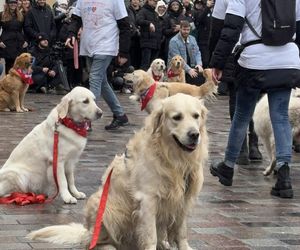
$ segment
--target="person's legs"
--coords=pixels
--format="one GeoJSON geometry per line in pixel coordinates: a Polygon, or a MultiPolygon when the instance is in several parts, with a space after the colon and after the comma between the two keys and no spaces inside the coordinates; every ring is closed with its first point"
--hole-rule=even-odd
{"type": "Polygon", "coordinates": [[[113,120],[111,124],[105,127],[108,130],[117,128],[124,125],[128,124],[128,120],[126,115],[124,113],[123,109],[120,104],[120,103],[108,82],[106,72],[109,65],[113,57],[108,55],[95,55],[92,60],[90,71],[89,80],[90,89],[98,100],[101,95],[106,102],[110,108],[114,115],[113,120]]]}
{"type": "Polygon", "coordinates": [[[141,57],[141,69],[147,71],[150,66],[151,60],[150,62],[151,58],[151,49],[149,48],[142,48],[141,57]]]}
{"type": "Polygon", "coordinates": [[[288,109],[291,90],[289,89],[285,90],[273,91],[268,93],[269,106],[270,116],[274,133],[275,140],[276,154],[276,161],[277,177],[277,181],[271,192],[272,195],[281,197],[282,198],[293,198],[293,192],[291,183],[289,162],[291,162],[292,152],[292,133],[288,115],[288,109]]]}

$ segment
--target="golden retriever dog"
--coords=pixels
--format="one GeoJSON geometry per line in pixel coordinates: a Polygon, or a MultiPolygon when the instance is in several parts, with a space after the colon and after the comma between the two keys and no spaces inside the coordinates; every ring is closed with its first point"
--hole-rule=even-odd
{"type": "Polygon", "coordinates": [[[153,61],[150,66],[150,67],[147,71],[147,72],[155,81],[162,82],[164,78],[164,74],[166,67],[164,60],[158,58],[158,59],[153,60],[153,61]]]}
{"type": "Polygon", "coordinates": [[[78,134],[72,129],[64,125],[59,119],[70,118],[78,127],[85,126],[87,121],[94,120],[102,116],[102,112],[95,102],[95,96],[88,89],[81,87],[76,87],[71,92],[64,96],[59,104],[51,111],[46,120],[38,125],[27,135],[23,139],[12,152],[8,159],[0,170],[0,197],[6,196],[13,192],[22,192],[49,193],[48,187],[55,187],[52,171],[53,149],[53,143],[54,133],[56,125],[59,133],[58,158],[57,176],[60,195],[65,203],[76,203],[78,199],[83,199],[86,197],[84,193],[78,191],[74,182],[74,169],[87,142],[87,138],[78,134]]]}
{"type": "Polygon", "coordinates": [[[173,57],[169,63],[167,73],[168,78],[168,82],[177,82],[186,83],[185,75],[184,66],[186,62],[184,60],[180,55],[177,55],[173,57]]]}
{"type": "MultiPolygon", "coordinates": [[[[203,105],[201,100],[184,94],[178,94],[165,99],[159,109],[151,113],[146,119],[145,126],[133,136],[127,145],[126,153],[115,158],[106,171],[102,179],[104,184],[109,172],[113,169],[106,208],[104,215],[101,234],[98,243],[97,249],[143,250],[170,249],[169,246],[176,246],[181,250],[191,250],[187,238],[187,231],[186,218],[202,187],[203,181],[203,168],[207,161],[208,155],[208,140],[206,128],[206,120],[207,110],[203,105]]],[[[75,224],[51,226],[32,232],[27,236],[31,239],[36,239],[59,244],[88,244],[91,238],[101,195],[102,187],[88,199],[85,211],[86,225],[75,224]]]]}
{"type": "Polygon", "coordinates": [[[8,74],[0,81],[0,111],[7,111],[26,112],[29,110],[24,107],[24,98],[30,83],[25,83],[31,76],[32,71],[31,66],[33,58],[32,58],[31,54],[27,53],[23,53],[17,57],[12,68],[10,69],[8,74]],[[27,76],[27,78],[23,77],[27,76]]]}
{"type": "Polygon", "coordinates": [[[144,109],[149,113],[159,105],[160,105],[161,100],[167,97],[180,93],[188,94],[199,98],[210,97],[214,97],[218,89],[212,79],[212,74],[210,69],[205,69],[203,72],[206,82],[200,86],[197,86],[184,83],[172,82],[160,82],[156,83],[156,87],[152,97],[146,104],[143,104],[147,98],[150,89],[155,82],[149,75],[148,73],[142,70],[136,70],[132,73],[129,73],[124,76],[126,83],[127,84],[132,86],[134,91],[134,95],[130,96],[130,99],[136,101],[142,101],[142,109],[144,109]]]}
{"type": "MultiPolygon", "coordinates": [[[[276,165],[276,156],[275,143],[272,126],[269,113],[269,107],[267,95],[266,95],[261,98],[261,100],[257,103],[253,117],[254,125],[255,130],[260,140],[262,140],[265,149],[268,156],[270,160],[270,163],[263,173],[265,176],[270,175],[273,171],[276,165]]],[[[292,129],[293,140],[300,143],[300,99],[296,97],[291,96],[289,106],[289,118],[292,129]]]]}

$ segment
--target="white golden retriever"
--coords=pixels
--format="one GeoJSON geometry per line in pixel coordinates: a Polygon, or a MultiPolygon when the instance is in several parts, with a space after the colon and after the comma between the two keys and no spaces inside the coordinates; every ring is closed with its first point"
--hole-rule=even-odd
{"type": "MultiPolygon", "coordinates": [[[[23,192],[46,193],[53,190],[55,186],[52,171],[53,149],[53,142],[55,125],[59,118],[71,118],[77,125],[84,125],[86,121],[94,120],[101,117],[102,113],[101,109],[95,104],[95,96],[88,89],[81,87],[76,87],[71,92],[64,96],[59,104],[51,111],[46,120],[38,125],[27,135],[23,139],[12,152],[10,156],[3,166],[0,171],[0,197],[6,196],[13,192],[23,192]],[[50,186],[52,189],[48,190],[50,186]]],[[[57,129],[59,133],[58,156],[58,163],[57,176],[60,195],[65,203],[76,203],[78,199],[84,199],[87,195],[78,191],[74,182],[74,169],[87,142],[87,138],[78,134],[73,130],[59,123],[57,129]]]]}
{"type": "MultiPolygon", "coordinates": [[[[270,163],[263,173],[265,176],[270,175],[273,171],[276,165],[275,143],[274,138],[272,126],[269,113],[269,108],[267,94],[261,98],[261,100],[257,103],[253,117],[254,125],[255,130],[258,136],[262,141],[268,156],[270,160],[270,163]]],[[[292,129],[293,140],[299,142],[300,142],[300,99],[296,97],[291,96],[289,106],[289,118],[292,129]]]]}
{"type": "MultiPolygon", "coordinates": [[[[147,117],[145,127],[135,134],[127,145],[126,153],[115,158],[106,171],[102,179],[104,183],[111,169],[113,169],[106,210],[104,214],[102,231],[97,249],[135,250],[140,249],[146,250],[169,249],[170,245],[177,246],[179,250],[191,250],[187,240],[187,232],[186,217],[203,184],[203,167],[206,163],[208,156],[208,140],[206,128],[206,120],[207,110],[197,98],[182,94],[178,94],[165,99],[159,109],[154,111],[147,117]]],[[[73,224],[47,227],[31,233],[27,237],[54,243],[65,244],[87,244],[91,239],[102,188],[101,186],[99,191],[93,194],[89,199],[86,206],[86,222],[84,226],[80,224],[73,224]]]]}
{"type": "Polygon", "coordinates": [[[158,59],[153,60],[151,64],[149,70],[148,68],[147,72],[155,81],[162,82],[164,79],[164,73],[166,69],[166,66],[164,60],[158,58],[158,59]]]}

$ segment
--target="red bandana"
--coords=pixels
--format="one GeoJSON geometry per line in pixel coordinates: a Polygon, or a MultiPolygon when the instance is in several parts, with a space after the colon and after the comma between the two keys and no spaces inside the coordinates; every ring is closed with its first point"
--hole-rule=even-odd
{"type": "Polygon", "coordinates": [[[153,71],[152,72],[152,76],[155,81],[159,81],[161,77],[160,75],[155,75],[153,71]]]}
{"type": "Polygon", "coordinates": [[[170,68],[167,72],[168,79],[169,78],[175,77],[181,75],[179,74],[175,74],[174,71],[173,72],[170,68]]]}
{"type": "Polygon", "coordinates": [[[32,85],[33,83],[32,76],[31,74],[27,74],[21,71],[23,70],[20,69],[18,69],[16,70],[22,80],[25,84],[32,85]]]}
{"type": "Polygon", "coordinates": [[[37,195],[33,193],[29,192],[27,193],[15,192],[10,195],[11,196],[0,198],[0,204],[9,204],[14,203],[17,205],[21,205],[21,206],[29,204],[40,204],[45,202],[46,198],[44,194],[39,194],[37,195]]]}
{"type": "Polygon", "coordinates": [[[89,128],[88,122],[84,121],[85,122],[78,123],[74,122],[74,120],[70,118],[66,117],[62,119],[59,119],[60,123],[61,123],[65,126],[71,129],[78,134],[83,137],[87,137],[87,132],[88,126],[89,128]]]}
{"type": "Polygon", "coordinates": [[[155,83],[151,85],[141,97],[141,110],[144,110],[146,107],[148,103],[152,98],[156,89],[157,85],[157,82],[155,82],[155,83]]]}

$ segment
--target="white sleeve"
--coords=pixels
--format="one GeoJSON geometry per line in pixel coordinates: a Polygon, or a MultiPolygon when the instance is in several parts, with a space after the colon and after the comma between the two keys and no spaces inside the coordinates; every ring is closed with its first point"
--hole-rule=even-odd
{"type": "Polygon", "coordinates": [[[109,1],[113,1],[114,5],[114,9],[113,10],[114,16],[116,20],[119,20],[127,16],[128,16],[124,0],[111,0],[109,1]]]}
{"type": "Polygon", "coordinates": [[[235,15],[239,16],[243,18],[246,16],[246,5],[245,0],[230,0],[227,8],[226,13],[235,15]]]}
{"type": "Polygon", "coordinates": [[[215,18],[223,20],[225,19],[226,11],[228,4],[228,0],[218,0],[217,2],[216,0],[215,7],[214,5],[212,16],[215,18]]]}
{"type": "Polygon", "coordinates": [[[300,21],[300,0],[296,0],[296,21],[300,21]]]}
{"type": "Polygon", "coordinates": [[[80,12],[81,8],[81,0],[78,0],[76,3],[76,5],[73,12],[74,15],[81,17],[81,10],[80,12]]]}

